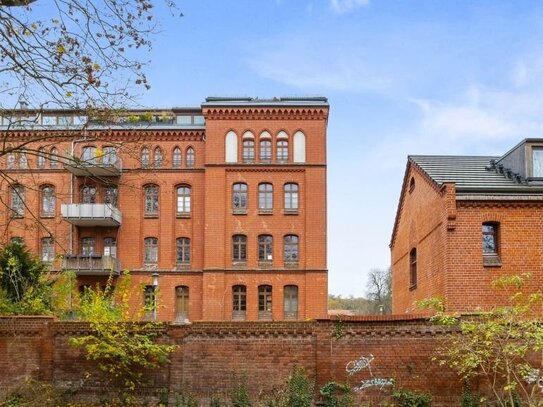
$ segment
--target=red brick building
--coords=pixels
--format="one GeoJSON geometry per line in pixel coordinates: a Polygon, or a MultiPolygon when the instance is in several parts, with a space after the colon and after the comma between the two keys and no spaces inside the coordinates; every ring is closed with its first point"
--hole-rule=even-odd
{"type": "Polygon", "coordinates": [[[327,289],[326,250],[326,131],[329,106],[325,98],[276,98],[269,100],[245,98],[208,98],[200,107],[128,112],[105,115],[98,112],[85,116],[76,112],[31,110],[4,112],[0,130],[8,143],[2,164],[4,175],[0,188],[3,204],[4,242],[19,238],[54,269],[76,271],[79,285],[104,284],[111,270],[117,276],[126,268],[132,275],[133,294],[131,300],[135,306],[154,299],[153,292],[158,291],[157,319],[168,320],[271,320],[318,318],[326,316],[327,289]],[[19,147],[9,154],[10,145],[19,147]]]}
{"type": "Polygon", "coordinates": [[[535,292],[543,286],[543,139],[526,139],[500,157],[433,156],[409,156],[390,246],[392,259],[393,313],[415,312],[414,301],[441,295],[447,311],[474,311],[506,303],[508,295],[491,289],[491,283],[498,276],[525,273],[532,273],[525,290],[535,292]]]}

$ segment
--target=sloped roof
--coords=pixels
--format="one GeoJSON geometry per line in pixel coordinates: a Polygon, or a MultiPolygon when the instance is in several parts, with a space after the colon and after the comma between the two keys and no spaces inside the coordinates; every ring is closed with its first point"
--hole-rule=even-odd
{"type": "Polygon", "coordinates": [[[501,171],[492,164],[492,160],[497,161],[501,157],[491,156],[437,156],[413,155],[408,157],[409,162],[416,166],[439,186],[445,183],[455,183],[457,195],[464,193],[477,194],[522,194],[543,193],[543,185],[528,184],[525,180],[514,177],[506,171],[501,171]]]}

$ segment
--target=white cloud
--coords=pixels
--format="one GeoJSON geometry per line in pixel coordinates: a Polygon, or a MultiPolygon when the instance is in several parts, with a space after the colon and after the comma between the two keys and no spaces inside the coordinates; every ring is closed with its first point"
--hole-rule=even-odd
{"type": "Polygon", "coordinates": [[[330,6],[334,13],[338,14],[342,14],[350,12],[358,8],[366,6],[369,4],[369,0],[330,0],[330,6]]]}

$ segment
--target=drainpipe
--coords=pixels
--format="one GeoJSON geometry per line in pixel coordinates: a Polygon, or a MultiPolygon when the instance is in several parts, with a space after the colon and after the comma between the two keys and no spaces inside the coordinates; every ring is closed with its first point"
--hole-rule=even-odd
{"type": "MultiPolygon", "coordinates": [[[[87,130],[85,126],[84,131],[84,138],[80,139],[72,140],[71,145],[71,156],[74,157],[76,143],[88,140],[87,139],[87,130]]],[[[75,176],[72,172],[70,179],[70,204],[74,204],[74,196],[73,198],[74,188],[75,176]]],[[[69,244],[70,250],[70,254],[72,255],[74,254],[73,249],[74,244],[73,240],[74,232],[74,225],[70,223],[70,246],[69,244]]]]}

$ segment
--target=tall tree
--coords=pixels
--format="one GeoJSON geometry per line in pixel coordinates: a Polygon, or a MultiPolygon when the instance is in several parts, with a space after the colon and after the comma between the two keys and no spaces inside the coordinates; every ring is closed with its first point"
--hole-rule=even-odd
{"type": "Polygon", "coordinates": [[[372,301],[373,313],[382,313],[387,314],[391,313],[392,288],[391,273],[391,267],[384,269],[374,269],[370,270],[367,285],[367,298],[372,301]]]}

